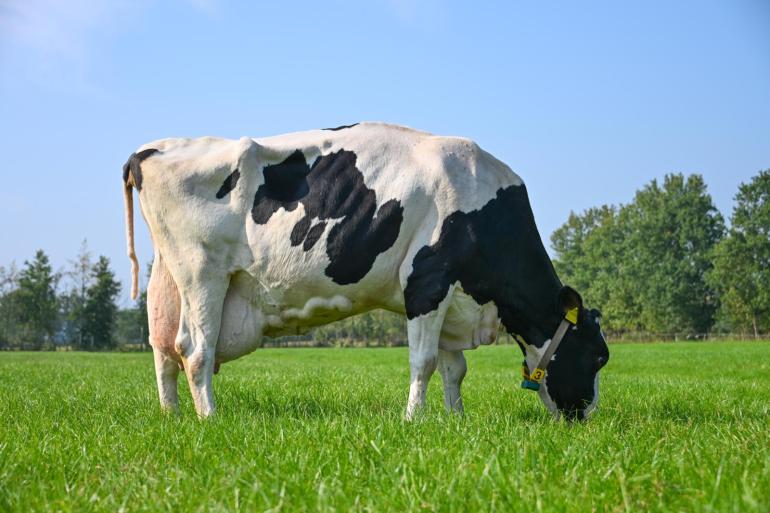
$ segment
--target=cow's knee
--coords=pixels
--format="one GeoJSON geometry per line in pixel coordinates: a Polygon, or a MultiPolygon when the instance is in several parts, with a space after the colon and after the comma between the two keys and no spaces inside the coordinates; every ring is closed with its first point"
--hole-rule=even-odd
{"type": "Polygon", "coordinates": [[[467,371],[467,364],[462,351],[451,352],[440,350],[438,368],[443,380],[445,406],[448,411],[462,413],[463,407],[460,388],[467,371]]]}

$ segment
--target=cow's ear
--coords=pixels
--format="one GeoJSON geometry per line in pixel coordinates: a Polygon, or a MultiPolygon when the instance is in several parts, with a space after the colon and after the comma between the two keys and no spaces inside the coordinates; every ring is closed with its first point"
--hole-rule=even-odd
{"type": "Polygon", "coordinates": [[[579,316],[582,316],[583,305],[582,298],[578,292],[572,288],[566,285],[562,287],[559,293],[558,300],[559,306],[561,310],[565,315],[574,310],[577,309],[579,316]]]}

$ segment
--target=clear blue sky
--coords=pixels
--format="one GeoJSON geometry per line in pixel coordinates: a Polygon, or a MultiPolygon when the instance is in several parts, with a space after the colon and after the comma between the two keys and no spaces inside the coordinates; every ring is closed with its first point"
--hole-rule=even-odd
{"type": "MultiPolygon", "coordinates": [[[[599,2],[457,2],[425,0],[226,2],[222,0],[131,1],[63,0],[1,0],[0,17],[0,265],[31,258],[36,248],[46,249],[58,269],[74,256],[85,237],[94,253],[109,256],[120,278],[127,283],[129,265],[125,252],[120,167],[137,145],[166,136],[261,136],[368,120],[384,120],[438,133],[469,136],[518,172],[526,181],[541,234],[545,240],[574,211],[606,203],[627,203],[640,186],[669,172],[702,173],[719,209],[728,216],[737,185],[770,165],[770,3],[764,0],[599,2]]],[[[152,256],[144,221],[137,218],[139,257],[146,263],[152,256]]]]}

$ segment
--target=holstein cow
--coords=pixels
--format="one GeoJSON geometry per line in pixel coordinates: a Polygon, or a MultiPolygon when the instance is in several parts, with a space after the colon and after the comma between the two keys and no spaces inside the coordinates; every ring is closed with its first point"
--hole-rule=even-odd
{"type": "Polygon", "coordinates": [[[125,201],[129,255],[132,261],[132,298],[137,294],[138,265],[134,251],[132,189],[137,188],[141,210],[150,230],[155,252],[147,300],[160,403],[166,409],[178,409],[177,378],[180,367],[185,370],[197,413],[205,417],[215,412],[211,378],[221,364],[254,351],[263,336],[291,335],[378,307],[406,315],[409,346],[410,388],[405,417],[410,420],[423,405],[428,382],[436,367],[443,377],[446,408],[462,412],[460,386],[467,369],[463,351],[495,341],[500,323],[521,344],[534,387],[549,411],[570,419],[586,417],[598,401],[598,372],[610,356],[599,326],[598,311],[584,309],[578,292],[562,285],[541,242],[522,179],[469,139],[440,136],[382,123],[359,124],[258,139],[164,139],[141,146],[124,165],[125,201]]]}

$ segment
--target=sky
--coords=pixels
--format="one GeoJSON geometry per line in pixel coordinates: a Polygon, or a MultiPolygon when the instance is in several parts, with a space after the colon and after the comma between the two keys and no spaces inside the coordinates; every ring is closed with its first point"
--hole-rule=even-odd
{"type": "MultiPolygon", "coordinates": [[[[580,2],[399,0],[349,0],[258,2],[227,2],[223,0],[0,0],[0,265],[21,264],[40,247],[48,253],[55,268],[64,270],[86,238],[92,254],[108,256],[119,278],[127,285],[130,267],[125,252],[121,166],[140,144],[162,137],[191,136],[256,137],[371,120],[402,124],[439,134],[469,136],[524,178],[540,232],[548,249],[550,234],[574,212],[598,205],[628,203],[641,186],[668,173],[702,173],[718,209],[728,218],[738,185],[770,166],[770,3],[764,0],[580,2]]],[[[137,216],[137,251],[144,265],[152,259],[151,243],[144,222],[137,216]]],[[[120,303],[129,304],[126,285],[120,303]]]]}

